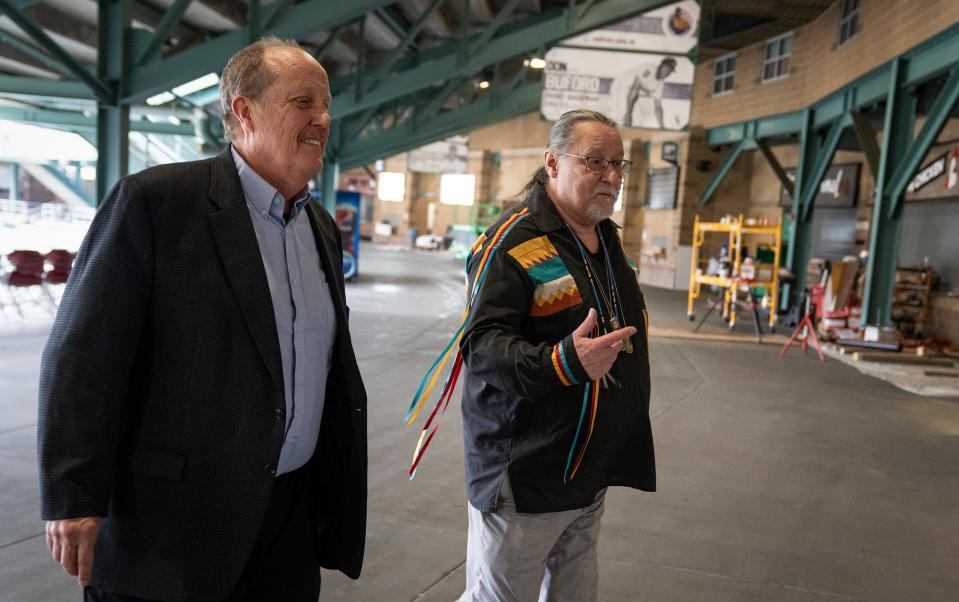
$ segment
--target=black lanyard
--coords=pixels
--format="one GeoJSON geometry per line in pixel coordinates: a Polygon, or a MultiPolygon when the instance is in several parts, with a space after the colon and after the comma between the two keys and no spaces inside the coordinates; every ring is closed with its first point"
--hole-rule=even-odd
{"type": "Polygon", "coordinates": [[[597,303],[597,308],[602,325],[602,330],[609,332],[619,329],[625,322],[618,290],[613,272],[611,260],[601,230],[597,224],[596,229],[601,247],[603,251],[607,270],[607,284],[610,294],[607,298],[601,286],[597,282],[598,275],[585,248],[577,236],[567,224],[567,228],[570,232],[581,254],[585,271],[597,303]]]}

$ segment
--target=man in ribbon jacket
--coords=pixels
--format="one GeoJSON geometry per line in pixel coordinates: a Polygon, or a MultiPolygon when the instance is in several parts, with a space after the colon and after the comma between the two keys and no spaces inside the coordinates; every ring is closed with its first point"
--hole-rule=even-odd
{"type": "Polygon", "coordinates": [[[597,543],[606,487],[617,485],[655,491],[654,451],[648,412],[650,392],[646,310],[633,265],[625,254],[611,216],[629,165],[615,122],[596,112],[579,110],[566,113],[552,127],[543,163],[527,186],[525,202],[504,214],[476,243],[468,265],[473,298],[459,346],[467,371],[462,404],[469,521],[466,590],[460,601],[595,601],[598,587],[597,543]]]}
{"type": "Polygon", "coordinates": [[[352,348],[342,272],[340,234],[331,217],[310,198],[307,183],[321,168],[330,127],[328,78],[323,68],[294,42],[267,38],[236,53],[221,78],[221,101],[231,145],[214,159],[154,167],[121,179],[103,201],[82,246],[42,360],[38,430],[42,516],[47,522],[47,544],[54,558],[85,587],[85,600],[318,600],[321,566],[359,577],[364,551],[366,510],[366,397],[352,348]]]}

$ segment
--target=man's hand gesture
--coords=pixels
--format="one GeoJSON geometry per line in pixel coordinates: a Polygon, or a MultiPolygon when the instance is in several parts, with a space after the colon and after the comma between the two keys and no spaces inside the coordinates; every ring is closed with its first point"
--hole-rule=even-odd
{"type": "Polygon", "coordinates": [[[597,323],[597,315],[596,310],[591,308],[586,318],[572,334],[575,350],[580,362],[591,380],[599,379],[608,373],[623,347],[623,341],[637,332],[636,327],[628,326],[596,338],[588,338],[597,323]]]}

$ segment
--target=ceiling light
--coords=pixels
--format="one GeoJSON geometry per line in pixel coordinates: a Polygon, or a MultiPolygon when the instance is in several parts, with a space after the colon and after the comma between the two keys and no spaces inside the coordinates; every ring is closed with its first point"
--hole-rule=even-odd
{"type": "Polygon", "coordinates": [[[490,87],[490,83],[489,82],[484,80],[479,83],[478,86],[481,89],[486,89],[490,87]]]}
{"type": "Polygon", "coordinates": [[[218,75],[214,73],[210,73],[201,77],[183,84],[172,89],[173,94],[180,96],[187,96],[195,92],[217,85],[219,81],[218,75]]]}
{"type": "Polygon", "coordinates": [[[164,92],[148,98],[146,100],[146,104],[153,106],[161,105],[175,99],[174,94],[168,92],[164,92]]]}
{"type": "Polygon", "coordinates": [[[543,58],[535,57],[529,61],[529,67],[533,69],[544,69],[546,66],[546,62],[543,58]]]}

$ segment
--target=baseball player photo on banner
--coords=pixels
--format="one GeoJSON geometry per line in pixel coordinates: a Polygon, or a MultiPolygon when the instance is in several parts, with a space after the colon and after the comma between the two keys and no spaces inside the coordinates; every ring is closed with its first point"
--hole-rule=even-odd
{"type": "Polygon", "coordinates": [[[555,47],[546,54],[546,66],[541,104],[541,113],[545,119],[554,121],[567,111],[575,109],[591,109],[610,116],[625,128],[681,130],[689,124],[694,66],[691,60],[683,56],[560,47],[555,47]]]}

